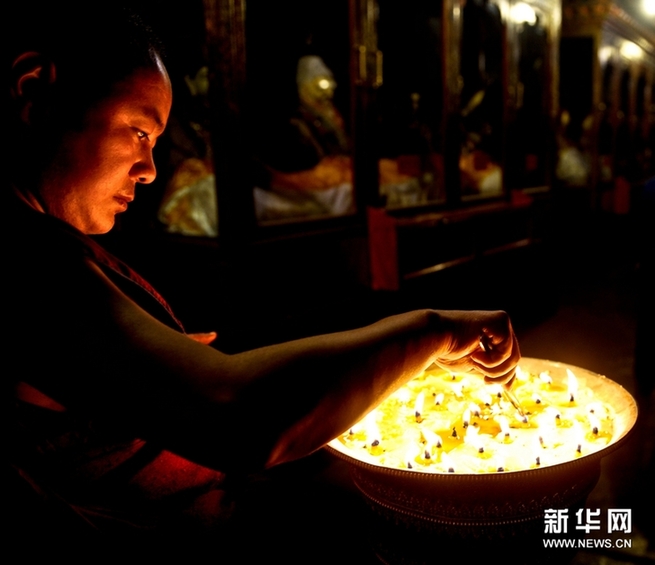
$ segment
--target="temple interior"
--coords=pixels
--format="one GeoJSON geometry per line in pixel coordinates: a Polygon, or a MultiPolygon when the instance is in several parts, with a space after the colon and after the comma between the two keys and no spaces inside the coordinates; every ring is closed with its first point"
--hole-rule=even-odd
{"type": "MultiPolygon", "coordinates": [[[[566,362],[609,377],[635,396],[639,411],[636,426],[621,447],[603,459],[601,478],[585,502],[588,509],[631,509],[630,547],[585,547],[551,561],[576,565],[619,565],[655,563],[654,468],[655,417],[654,326],[655,114],[655,10],[651,2],[602,0],[340,0],[260,2],[255,0],[212,0],[163,3],[143,0],[135,3],[165,43],[175,102],[167,130],[154,151],[159,175],[152,185],[139,188],[129,211],[119,217],[115,231],[96,239],[142,274],[168,301],[190,332],[217,331],[216,349],[234,353],[286,340],[354,328],[392,314],[419,308],[508,311],[524,356],[566,362]]],[[[252,532],[255,541],[242,562],[255,563],[276,556],[286,563],[396,563],[376,549],[360,529],[370,510],[351,481],[348,463],[323,451],[256,477],[244,488],[235,532],[252,532]]],[[[439,562],[439,549],[428,542],[426,563],[439,562]]],[[[608,534],[591,532],[588,538],[610,538],[608,534]]]]}

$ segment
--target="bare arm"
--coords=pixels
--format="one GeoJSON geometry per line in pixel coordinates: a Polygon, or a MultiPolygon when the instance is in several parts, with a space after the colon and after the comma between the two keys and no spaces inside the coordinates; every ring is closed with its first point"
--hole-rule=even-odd
{"type": "Polygon", "coordinates": [[[85,354],[73,357],[71,350],[62,352],[62,362],[70,364],[70,380],[50,386],[53,397],[66,405],[101,414],[191,459],[220,469],[270,466],[307,455],[349,427],[387,395],[433,362],[502,381],[508,379],[520,356],[507,314],[482,312],[416,311],[391,317],[364,328],[289,342],[230,356],[196,342],[156,321],[112,284],[91,262],[85,286],[92,286],[93,308],[68,300],[68,314],[82,329],[71,343],[71,349],[83,348],[85,354]],[[483,334],[494,342],[493,352],[485,353],[478,345],[483,334]],[[81,376],[90,366],[94,366],[92,380],[81,376]],[[101,367],[92,361],[101,359],[101,367]]]}

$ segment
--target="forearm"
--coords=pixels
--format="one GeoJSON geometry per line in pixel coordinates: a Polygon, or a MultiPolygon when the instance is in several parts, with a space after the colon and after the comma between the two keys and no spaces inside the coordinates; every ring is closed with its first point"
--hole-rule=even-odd
{"type": "MultiPolygon", "coordinates": [[[[187,398],[197,398],[198,408],[186,417],[184,412],[177,418],[158,410],[159,402],[151,412],[160,416],[147,422],[149,433],[171,442],[169,446],[186,456],[219,468],[238,467],[249,469],[273,465],[309,454],[350,426],[399,386],[428,366],[435,358],[448,340],[441,314],[426,310],[397,315],[360,329],[297,340],[233,355],[226,355],[164,328],[148,325],[130,341],[136,356],[145,359],[146,364],[157,365],[160,382],[168,388],[188,387],[192,394],[179,394],[179,405],[187,398]]],[[[126,322],[133,332],[142,322],[129,317],[126,322]]]]}
{"type": "Polygon", "coordinates": [[[262,426],[279,425],[279,437],[274,439],[266,465],[271,465],[310,453],[350,426],[399,386],[428,366],[435,358],[444,339],[444,333],[439,313],[428,310],[412,312],[385,319],[373,325],[350,331],[309,338],[252,351],[239,355],[234,360],[240,367],[239,372],[247,376],[249,382],[245,386],[246,397],[260,399],[258,411],[263,420],[262,426]]]}

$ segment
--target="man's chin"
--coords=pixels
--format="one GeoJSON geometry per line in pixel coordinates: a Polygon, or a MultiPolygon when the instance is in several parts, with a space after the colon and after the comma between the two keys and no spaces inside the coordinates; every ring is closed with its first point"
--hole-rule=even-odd
{"type": "Polygon", "coordinates": [[[115,224],[115,219],[112,217],[111,221],[106,222],[93,225],[81,230],[81,231],[87,235],[101,235],[106,234],[111,231],[115,224]]]}

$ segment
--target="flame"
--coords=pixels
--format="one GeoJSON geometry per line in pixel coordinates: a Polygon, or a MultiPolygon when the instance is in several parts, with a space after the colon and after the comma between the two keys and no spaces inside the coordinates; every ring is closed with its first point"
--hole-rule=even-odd
{"type": "Polygon", "coordinates": [[[578,381],[574,374],[571,370],[567,368],[566,370],[567,378],[567,382],[568,392],[570,397],[570,401],[573,402],[578,391],[578,381]]]}
{"type": "Polygon", "coordinates": [[[446,471],[450,473],[454,473],[456,469],[455,466],[454,460],[444,451],[441,455],[441,462],[446,471]]]}
{"type": "Polygon", "coordinates": [[[596,415],[592,412],[590,410],[587,414],[587,416],[591,430],[593,434],[597,435],[601,429],[601,426],[600,421],[596,415]]]}
{"type": "Polygon", "coordinates": [[[394,392],[393,395],[400,403],[406,404],[410,401],[411,397],[411,393],[409,389],[403,387],[394,392]]]}
{"type": "Polygon", "coordinates": [[[504,437],[509,437],[510,435],[510,429],[509,422],[507,417],[503,415],[500,415],[496,417],[496,422],[500,425],[501,431],[504,437]]]}
{"type": "Polygon", "coordinates": [[[480,452],[484,451],[484,445],[482,439],[479,435],[479,429],[473,426],[469,426],[466,431],[464,439],[464,443],[473,447],[480,452]]]}
{"type": "Polygon", "coordinates": [[[443,444],[441,437],[437,434],[428,429],[422,429],[421,433],[426,443],[425,448],[431,450],[432,447],[441,448],[443,444]]]}
{"type": "Polygon", "coordinates": [[[501,398],[502,396],[503,390],[501,385],[497,384],[492,384],[487,387],[488,392],[492,395],[498,397],[496,398],[501,398]]]}
{"type": "Polygon", "coordinates": [[[423,391],[420,391],[416,398],[414,408],[416,418],[420,417],[423,412],[424,408],[424,404],[425,396],[423,391]]]}
{"type": "Polygon", "coordinates": [[[368,445],[371,445],[377,441],[378,443],[381,439],[381,434],[378,426],[376,420],[376,412],[372,410],[365,418],[363,422],[363,426],[366,436],[368,445]]]}
{"type": "Polygon", "coordinates": [[[582,428],[578,422],[574,420],[572,431],[575,446],[575,450],[578,454],[582,455],[582,450],[584,439],[584,434],[582,428]]]}
{"type": "Polygon", "coordinates": [[[409,445],[406,451],[405,460],[408,469],[412,469],[419,452],[419,448],[414,445],[409,445]]]}
{"type": "Polygon", "coordinates": [[[484,390],[483,390],[478,394],[478,398],[481,403],[486,406],[490,406],[492,402],[492,398],[488,391],[484,390]]]}
{"type": "Polygon", "coordinates": [[[522,370],[520,366],[517,366],[515,376],[516,380],[520,382],[524,382],[528,379],[528,375],[522,370]]]}

